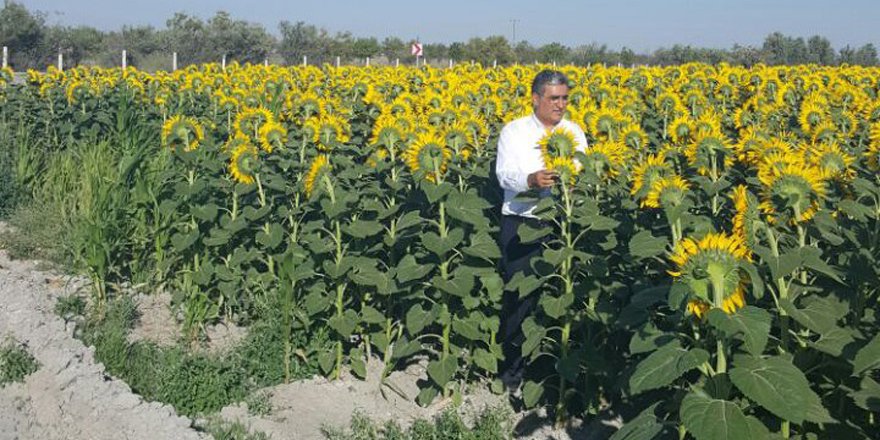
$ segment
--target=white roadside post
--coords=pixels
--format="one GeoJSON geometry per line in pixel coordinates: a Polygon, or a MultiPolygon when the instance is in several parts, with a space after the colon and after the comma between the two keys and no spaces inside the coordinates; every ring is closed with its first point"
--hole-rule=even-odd
{"type": "Polygon", "coordinates": [[[452,68],[453,66],[453,61],[451,58],[449,61],[449,68],[452,68]]]}
{"type": "Polygon", "coordinates": [[[395,67],[399,67],[399,58],[396,58],[395,63],[395,67]]]}
{"type": "Polygon", "coordinates": [[[269,63],[268,58],[264,58],[264,66],[267,67],[269,66],[269,63]]]}
{"type": "Polygon", "coordinates": [[[124,72],[127,68],[127,50],[122,50],[122,69],[124,72]]]}
{"type": "Polygon", "coordinates": [[[224,72],[226,69],[226,55],[224,54],[221,59],[221,67],[224,72]]]}
{"type": "Polygon", "coordinates": [[[3,46],[2,51],[2,68],[7,68],[8,66],[8,48],[7,46],[3,46]]]}
{"type": "Polygon", "coordinates": [[[303,66],[307,66],[307,56],[305,55],[303,55],[303,60],[302,64],[303,66]]]}
{"type": "Polygon", "coordinates": [[[554,60],[552,64],[554,68],[557,67],[557,64],[555,60],[554,60]]]}
{"type": "Polygon", "coordinates": [[[493,68],[497,68],[497,59],[496,59],[494,60],[493,61],[493,68]]]}
{"type": "Polygon", "coordinates": [[[370,57],[366,57],[365,65],[368,67],[370,66],[370,57]]]}
{"type": "Polygon", "coordinates": [[[57,60],[57,67],[59,71],[63,71],[63,54],[59,52],[57,60]]]}
{"type": "Polygon", "coordinates": [[[336,56],[336,67],[339,68],[341,63],[341,58],[340,56],[336,56]]]}
{"type": "Polygon", "coordinates": [[[176,71],[178,67],[178,61],[177,52],[173,52],[172,57],[172,71],[176,71]]]}

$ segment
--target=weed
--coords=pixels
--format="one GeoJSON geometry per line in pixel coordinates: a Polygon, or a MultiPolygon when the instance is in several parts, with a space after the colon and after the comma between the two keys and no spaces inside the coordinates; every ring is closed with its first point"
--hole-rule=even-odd
{"type": "Polygon", "coordinates": [[[330,440],[482,440],[499,440],[512,438],[512,431],[509,414],[501,409],[487,409],[478,415],[474,421],[473,426],[469,427],[458,413],[453,410],[447,410],[431,420],[421,419],[414,422],[408,429],[404,430],[395,421],[388,421],[381,427],[362,413],[356,411],[353,415],[348,429],[344,430],[324,427],[324,434],[330,440]]]}
{"type": "Polygon", "coordinates": [[[38,370],[39,364],[27,351],[25,345],[19,343],[9,338],[0,348],[0,387],[9,383],[22,381],[28,375],[38,370]]]}
{"type": "Polygon", "coordinates": [[[209,434],[216,440],[268,440],[269,436],[262,432],[249,430],[247,426],[239,422],[230,422],[218,417],[212,417],[207,420],[206,425],[200,428],[209,434]]]}
{"type": "Polygon", "coordinates": [[[248,414],[252,416],[266,416],[270,414],[273,408],[271,401],[272,393],[268,391],[259,391],[254,393],[253,393],[247,398],[246,402],[248,409],[248,414]]]}

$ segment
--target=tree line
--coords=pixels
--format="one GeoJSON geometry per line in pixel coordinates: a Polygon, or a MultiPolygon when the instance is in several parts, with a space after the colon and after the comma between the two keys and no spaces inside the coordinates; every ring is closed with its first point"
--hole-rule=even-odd
{"type": "MultiPolygon", "coordinates": [[[[299,64],[306,56],[310,64],[333,63],[338,56],[343,63],[363,63],[367,56],[381,62],[413,63],[414,58],[410,53],[410,42],[392,35],[381,40],[374,37],[355,37],[349,32],[334,33],[305,22],[280,21],[277,35],[268,32],[263,25],[236,19],[223,10],[206,20],[178,12],[166,21],[166,27],[158,30],[152,26],[122,26],[120,30],[104,31],[88,26],[48,25],[45,13],[32,11],[12,0],[5,0],[0,15],[0,45],[10,47],[10,66],[15,69],[42,68],[54,64],[58,53],[64,54],[64,65],[89,65],[118,66],[122,49],[127,51],[128,64],[146,70],[171,69],[171,52],[178,53],[178,66],[208,62],[218,62],[223,58],[241,63],[258,63],[299,64]]],[[[872,66],[880,64],[876,47],[871,42],[859,47],[846,46],[836,51],[827,38],[817,35],[805,39],[774,32],[766,37],[761,46],[735,45],[727,50],[679,45],[640,54],[626,47],[616,50],[595,42],[571,47],[558,43],[534,45],[525,40],[512,42],[503,36],[476,37],[464,42],[423,44],[425,56],[435,63],[476,61],[485,65],[541,62],[567,64],[673,65],[691,62],[725,63],[749,66],[759,63],[771,65],[787,65],[813,63],[825,65],[846,64],[872,66]]]]}

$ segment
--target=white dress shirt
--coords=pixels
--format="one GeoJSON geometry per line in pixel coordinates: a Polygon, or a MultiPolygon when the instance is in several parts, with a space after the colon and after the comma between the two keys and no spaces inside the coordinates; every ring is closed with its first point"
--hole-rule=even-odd
{"type": "MultiPolygon", "coordinates": [[[[510,122],[502,129],[498,143],[496,170],[496,175],[500,185],[504,191],[504,201],[502,207],[502,214],[536,218],[532,213],[537,203],[514,201],[516,195],[529,189],[527,181],[528,175],[541,170],[545,168],[538,142],[548,131],[536,116],[532,114],[510,122]]],[[[587,143],[584,132],[578,125],[568,120],[563,119],[553,128],[560,127],[564,128],[574,134],[577,150],[584,153],[587,143]]],[[[550,194],[549,188],[541,191],[542,198],[550,194]]]]}

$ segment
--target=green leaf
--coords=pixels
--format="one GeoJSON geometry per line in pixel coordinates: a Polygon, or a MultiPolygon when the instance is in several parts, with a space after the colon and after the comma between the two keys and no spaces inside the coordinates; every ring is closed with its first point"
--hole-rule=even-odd
{"type": "Polygon", "coordinates": [[[653,351],[675,340],[675,335],[672,333],[665,333],[660,331],[652,325],[648,325],[636,332],[630,340],[629,349],[630,354],[639,354],[653,351]]]}
{"type": "Polygon", "coordinates": [[[630,390],[633,395],[668,385],[690,370],[709,360],[709,354],[705,350],[699,349],[688,350],[679,346],[678,342],[674,342],[663,347],[654,352],[638,364],[629,381],[630,390]]]}
{"type": "Polygon", "coordinates": [[[846,328],[837,327],[827,332],[820,335],[820,339],[815,342],[810,343],[811,346],[821,351],[832,355],[833,356],[841,356],[845,347],[849,344],[855,341],[851,330],[846,328]]]}
{"type": "Polygon", "coordinates": [[[552,318],[557,319],[563,316],[568,311],[570,306],[574,303],[574,296],[572,295],[563,294],[558,297],[554,297],[548,294],[549,295],[544,295],[540,298],[539,302],[545,313],[552,318]]]}
{"type": "Polygon", "coordinates": [[[662,402],[656,402],[646,409],[633,419],[627,422],[616,432],[611,436],[609,440],[652,440],[656,438],[664,428],[661,422],[657,417],[655,412],[657,408],[662,402]]]}
{"type": "Polygon", "coordinates": [[[491,373],[498,373],[497,363],[497,359],[494,354],[493,354],[487,350],[480,348],[476,348],[478,349],[474,350],[473,357],[474,362],[478,367],[483,369],[491,373]]]}
{"type": "Polygon", "coordinates": [[[763,309],[752,306],[746,306],[733,314],[729,315],[718,309],[711,309],[708,314],[708,322],[730,338],[736,338],[744,342],[743,347],[750,353],[757,356],[763,353],[767,343],[771,326],[771,315],[763,309]]]}
{"type": "Polygon", "coordinates": [[[343,228],[343,232],[352,237],[361,239],[373,236],[383,231],[383,226],[379,223],[374,221],[356,220],[343,228]]]}
{"type": "Polygon", "coordinates": [[[364,353],[362,349],[352,349],[349,353],[349,358],[351,370],[353,374],[359,378],[364,379],[366,378],[366,364],[364,358],[364,353]]]}
{"type": "Polygon", "coordinates": [[[198,219],[208,223],[213,222],[216,218],[219,209],[217,205],[213,203],[207,203],[207,204],[192,207],[191,210],[192,215],[198,219]]]}
{"type": "Polygon", "coordinates": [[[421,389],[421,390],[417,397],[417,403],[423,407],[427,407],[436,397],[439,393],[439,391],[436,387],[431,386],[421,389]]]}
{"type": "Polygon", "coordinates": [[[318,354],[318,363],[321,370],[324,374],[328,374],[333,371],[335,367],[336,359],[334,350],[328,350],[322,352],[318,354]]]}
{"type": "Polygon", "coordinates": [[[639,232],[632,237],[629,242],[629,251],[631,255],[637,258],[648,258],[658,256],[664,252],[669,242],[666,237],[654,237],[650,231],[645,230],[639,232]]]}
{"type": "Polygon", "coordinates": [[[880,366],[880,334],[877,334],[872,340],[858,351],[853,361],[854,370],[853,371],[853,375],[859,375],[864,372],[876,369],[880,366]]]}
{"type": "Polygon", "coordinates": [[[375,308],[370,306],[365,306],[361,312],[361,318],[363,322],[370,324],[379,324],[385,322],[385,316],[375,308]]]}
{"type": "Polygon", "coordinates": [[[812,405],[817,403],[821,406],[820,398],[810,388],[809,382],[804,374],[788,360],[781,357],[762,358],[742,355],[734,358],[734,368],[730,370],[729,375],[731,380],[738,389],[747,397],[779,417],[800,425],[805,420],[815,421],[808,418],[807,410],[812,405]]]}
{"type": "Polygon", "coordinates": [[[838,282],[838,283],[845,284],[835,269],[828,265],[821,257],[821,249],[814,247],[808,246],[801,249],[800,252],[803,259],[803,265],[817,272],[821,273],[838,282]]]}
{"type": "Polygon", "coordinates": [[[333,329],[341,336],[345,338],[349,337],[353,332],[359,320],[357,313],[353,309],[348,309],[341,315],[335,315],[328,321],[328,325],[333,329]]]}
{"type": "Polygon", "coordinates": [[[416,304],[410,308],[406,314],[405,323],[406,321],[406,328],[411,335],[417,335],[428,325],[434,320],[433,314],[424,310],[421,304],[416,304]]]}
{"type": "Polygon", "coordinates": [[[257,233],[255,238],[258,243],[264,245],[268,249],[272,249],[278,246],[283,240],[284,231],[280,224],[273,223],[268,226],[268,235],[265,231],[261,230],[257,233]]]}
{"type": "Polygon", "coordinates": [[[713,399],[701,393],[692,392],[685,396],[681,403],[680,416],[683,424],[696,440],[735,440],[754,439],[747,419],[738,406],[733,402],[717,399],[713,399]]]}
{"type": "Polygon", "coordinates": [[[539,347],[542,341],[547,334],[547,330],[536,323],[533,317],[528,317],[523,323],[521,327],[524,335],[525,335],[525,339],[521,348],[521,353],[523,357],[527,357],[539,347]]]}
{"type": "Polygon", "coordinates": [[[455,317],[452,324],[452,328],[454,332],[472,341],[488,341],[488,336],[482,333],[479,328],[480,322],[470,318],[466,319],[455,317]]]}
{"type": "Polygon", "coordinates": [[[432,279],[432,283],[441,290],[455,296],[462,297],[468,296],[471,292],[475,285],[475,279],[473,274],[469,272],[461,270],[457,270],[452,279],[447,280],[438,275],[432,279]]]}
{"type": "Polygon", "coordinates": [[[172,245],[176,251],[181,252],[185,251],[187,249],[198,239],[199,235],[198,231],[191,231],[187,233],[180,233],[180,232],[173,234],[170,240],[172,245]]]}
{"type": "Polygon", "coordinates": [[[837,321],[841,319],[847,312],[847,308],[845,304],[833,297],[810,296],[803,299],[804,308],[797,308],[789,299],[780,299],[779,304],[793,319],[802,325],[818,333],[823,334],[831,331],[837,327],[837,321]]]}
{"type": "Polygon", "coordinates": [[[552,228],[544,226],[540,227],[534,227],[527,223],[521,223],[518,228],[517,232],[521,242],[525,244],[536,242],[552,233],[552,228]]]}
{"type": "Polygon", "coordinates": [[[462,249],[463,252],[467,255],[492,261],[497,260],[501,258],[501,252],[499,246],[489,234],[485,232],[479,232],[471,237],[471,245],[462,249]]]}
{"type": "Polygon", "coordinates": [[[854,391],[849,394],[857,406],[866,410],[873,412],[880,412],[880,385],[869,376],[865,376],[861,382],[859,391],[854,391]]]}
{"type": "Polygon", "coordinates": [[[428,375],[436,384],[442,388],[453,378],[458,367],[458,361],[456,357],[448,354],[445,358],[432,361],[428,364],[427,371],[428,375]]]}
{"type": "Polygon", "coordinates": [[[399,262],[395,271],[398,282],[403,283],[420,279],[427,275],[432,269],[430,265],[422,265],[418,263],[413,255],[406,255],[399,262]]]}
{"type": "Polygon", "coordinates": [[[521,389],[523,402],[526,408],[533,408],[540,400],[544,392],[544,388],[543,384],[531,381],[526,381],[521,389]]]}

